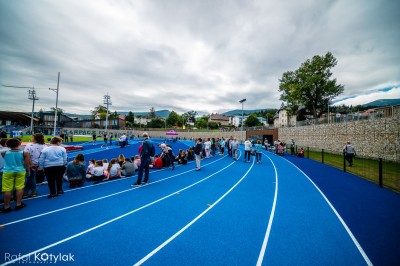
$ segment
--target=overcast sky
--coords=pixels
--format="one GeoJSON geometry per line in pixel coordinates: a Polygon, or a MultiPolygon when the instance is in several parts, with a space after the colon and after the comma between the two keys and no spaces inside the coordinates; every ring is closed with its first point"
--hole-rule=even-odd
{"type": "MultiPolygon", "coordinates": [[[[336,103],[361,104],[378,99],[400,98],[400,2],[395,0],[265,0],[261,1],[241,0],[180,0],[133,0],[129,1],[83,0],[48,1],[40,0],[20,0],[16,1],[0,0],[0,85],[34,87],[39,100],[34,107],[36,111],[55,107],[56,93],[47,88],[57,88],[57,74],[61,73],[60,78],[58,107],[69,113],[87,114],[97,106],[103,104],[103,95],[110,94],[112,104],[109,110],[141,112],[149,111],[152,106],[157,110],[167,109],[181,114],[191,110],[207,113],[241,109],[240,99],[246,98],[244,109],[280,108],[281,104],[279,90],[279,80],[284,72],[295,70],[305,61],[316,55],[325,55],[329,50],[338,59],[338,65],[332,70],[337,81],[345,86],[344,92],[336,100],[345,99],[336,103]]],[[[17,111],[32,111],[32,101],[28,100],[28,89],[0,86],[0,110],[17,111]]]]}

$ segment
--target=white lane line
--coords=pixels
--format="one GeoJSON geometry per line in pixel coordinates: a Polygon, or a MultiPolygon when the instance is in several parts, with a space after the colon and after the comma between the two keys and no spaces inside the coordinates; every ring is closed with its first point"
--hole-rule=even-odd
{"type": "Polygon", "coordinates": [[[224,194],[214,203],[211,205],[204,211],[194,219],[176,233],[156,248],[140,260],[133,265],[135,266],[141,265],[145,262],[167,245],[186,230],[197,221],[214,207],[231,192],[237,187],[248,174],[253,167],[254,165],[254,159],[252,163],[252,164],[248,170],[236,184],[235,184],[224,194]]]}
{"type": "MultiPolygon", "coordinates": [[[[87,201],[79,203],[62,208],[47,212],[29,217],[3,224],[0,226],[6,226],[10,225],[29,220],[47,215],[62,211],[76,207],[107,198],[114,196],[131,191],[132,190],[140,188],[141,187],[136,187],[114,193],[104,196],[87,201]]],[[[196,169],[192,169],[187,171],[167,177],[150,183],[147,186],[151,185],[168,180],[175,177],[186,174],[187,173],[192,172],[196,169]]],[[[225,156],[223,157],[218,159],[203,166],[204,167],[208,165],[213,164],[220,160],[222,160],[225,156]]],[[[106,184],[112,181],[107,181],[107,182],[103,184],[106,184]]],[[[98,185],[102,184],[100,183],[101,184],[96,184],[98,185]]],[[[94,186],[89,186],[92,187],[94,186]]]]}
{"type": "Polygon", "coordinates": [[[278,193],[278,175],[277,170],[274,163],[273,162],[269,157],[269,156],[264,154],[271,162],[274,168],[275,176],[275,190],[273,203],[271,213],[270,215],[268,224],[264,239],[261,248],[257,262],[256,266],[261,266],[264,258],[271,230],[274,217],[275,213],[277,199],[278,193]]]}
{"type": "Polygon", "coordinates": [[[44,247],[24,255],[18,256],[17,258],[0,265],[6,265],[17,262],[33,255],[63,243],[78,237],[85,234],[102,227],[106,225],[121,219],[127,216],[137,212],[154,204],[162,201],[181,192],[201,183],[204,181],[221,172],[234,164],[236,162],[232,162],[232,163],[212,174],[192,184],[170,194],[136,209],[132,211],[119,216],[115,218],[98,225],[76,234],[44,247]]]}
{"type": "Polygon", "coordinates": [[[360,253],[363,257],[367,265],[373,265],[369,258],[355,237],[347,225],[338,212],[328,199],[315,183],[312,181],[310,177],[294,164],[285,158],[281,158],[288,162],[300,171],[314,186],[319,192],[328,204],[333,211],[334,213],[342,224],[360,253]]]}

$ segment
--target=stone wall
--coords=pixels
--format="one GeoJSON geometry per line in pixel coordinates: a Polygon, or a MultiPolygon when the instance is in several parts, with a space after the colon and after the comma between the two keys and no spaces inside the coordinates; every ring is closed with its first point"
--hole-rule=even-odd
{"type": "Polygon", "coordinates": [[[280,140],[290,143],[293,138],[297,146],[301,147],[320,150],[323,149],[330,152],[341,153],[346,142],[350,141],[356,149],[358,156],[370,158],[382,158],[386,160],[400,162],[400,113],[398,108],[391,118],[374,119],[365,121],[359,121],[344,123],[338,123],[297,127],[293,127],[279,128],[278,133],[280,140]]]}

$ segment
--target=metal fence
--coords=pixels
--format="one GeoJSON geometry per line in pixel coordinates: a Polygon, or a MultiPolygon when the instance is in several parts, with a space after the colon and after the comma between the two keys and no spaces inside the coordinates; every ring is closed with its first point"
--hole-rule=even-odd
{"type": "Polygon", "coordinates": [[[357,121],[361,121],[379,119],[383,118],[392,117],[396,114],[398,115],[400,112],[400,104],[395,106],[390,106],[378,108],[374,108],[364,111],[344,113],[329,113],[320,118],[314,119],[309,118],[305,120],[299,121],[296,122],[296,126],[304,126],[316,124],[344,123],[357,121]]]}
{"type": "MultiPolygon", "coordinates": [[[[350,167],[343,154],[339,154],[336,152],[323,149],[319,149],[311,147],[305,147],[304,157],[326,164],[361,177],[375,183],[381,187],[384,187],[397,192],[400,192],[400,163],[386,160],[382,158],[365,158],[356,156],[353,161],[353,166],[350,167]]],[[[295,154],[297,154],[297,148],[296,146],[295,154]]],[[[290,154],[290,150],[286,151],[290,154]]]]}

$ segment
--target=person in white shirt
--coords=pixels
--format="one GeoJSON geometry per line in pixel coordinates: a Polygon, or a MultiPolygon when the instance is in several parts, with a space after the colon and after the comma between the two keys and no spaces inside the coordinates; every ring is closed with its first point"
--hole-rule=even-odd
{"type": "Polygon", "coordinates": [[[37,133],[32,136],[32,143],[29,143],[26,145],[24,150],[28,152],[30,154],[31,160],[32,161],[30,175],[27,175],[25,183],[23,198],[33,197],[37,196],[36,181],[36,177],[38,169],[39,160],[42,150],[46,147],[43,134],[39,133],[37,133]],[[29,191],[31,191],[31,194],[29,194],[29,191]]]}
{"type": "Polygon", "coordinates": [[[345,157],[345,158],[348,162],[350,167],[353,166],[353,159],[356,155],[356,153],[355,149],[352,145],[350,141],[349,140],[345,146],[344,146],[343,150],[345,157]]]}
{"type": "Polygon", "coordinates": [[[239,143],[236,137],[234,138],[232,138],[234,139],[230,141],[229,145],[232,152],[232,156],[235,161],[238,159],[238,155],[239,143]]]}
{"type": "Polygon", "coordinates": [[[39,168],[44,169],[46,177],[48,182],[48,186],[50,191],[48,198],[54,198],[58,195],[59,196],[64,193],[62,188],[63,176],[66,168],[67,162],[67,153],[65,148],[61,146],[62,140],[60,137],[53,137],[50,142],[50,146],[47,147],[42,150],[42,153],[39,158],[39,168]]]}
{"type": "Polygon", "coordinates": [[[124,134],[120,136],[119,141],[120,148],[124,148],[126,146],[127,142],[127,138],[125,134],[124,134]]]}
{"type": "Polygon", "coordinates": [[[251,152],[252,144],[249,139],[246,139],[245,144],[244,142],[245,149],[244,162],[250,162],[250,158],[251,152]]]}
{"type": "Polygon", "coordinates": [[[206,155],[206,158],[209,158],[210,157],[211,147],[211,143],[210,138],[207,138],[205,142],[204,143],[204,147],[206,155]]]}

